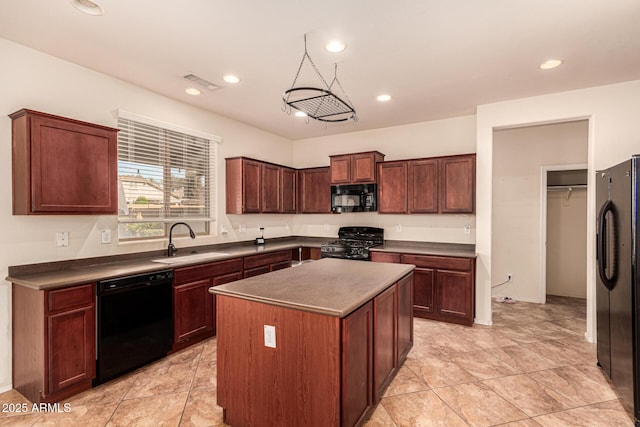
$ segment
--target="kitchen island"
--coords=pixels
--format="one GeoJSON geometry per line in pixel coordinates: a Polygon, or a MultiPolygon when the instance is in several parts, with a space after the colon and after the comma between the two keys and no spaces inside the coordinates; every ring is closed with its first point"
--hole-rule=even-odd
{"type": "Polygon", "coordinates": [[[352,426],[364,423],[403,362],[413,343],[412,301],[413,291],[413,265],[374,263],[337,259],[322,259],[296,268],[283,270],[211,288],[210,292],[217,294],[217,402],[224,410],[225,422],[232,426],[352,426]]]}

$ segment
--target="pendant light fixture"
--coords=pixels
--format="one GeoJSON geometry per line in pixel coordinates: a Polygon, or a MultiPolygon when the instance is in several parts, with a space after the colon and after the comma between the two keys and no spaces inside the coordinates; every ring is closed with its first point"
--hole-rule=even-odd
{"type": "Polygon", "coordinates": [[[304,40],[304,53],[293,82],[291,88],[285,91],[283,95],[283,106],[282,110],[291,115],[292,109],[306,114],[306,116],[319,121],[328,122],[341,122],[349,120],[358,121],[354,107],[337,78],[337,64],[334,64],[334,77],[330,84],[326,82],[308,53],[305,33],[304,40]],[[308,61],[318,78],[320,85],[316,86],[296,86],[302,68],[306,61],[308,61]],[[340,90],[340,97],[336,93],[336,89],[340,90]]]}

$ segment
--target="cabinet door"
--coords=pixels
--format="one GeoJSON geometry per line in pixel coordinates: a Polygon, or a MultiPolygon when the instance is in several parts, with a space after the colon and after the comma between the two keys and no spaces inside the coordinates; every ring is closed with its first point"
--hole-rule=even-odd
{"type": "Polygon", "coordinates": [[[390,382],[397,366],[397,285],[393,285],[381,294],[374,298],[374,402],[377,402],[382,396],[384,390],[390,382]]]}
{"type": "Polygon", "coordinates": [[[23,172],[14,170],[14,183],[24,188],[14,188],[14,213],[19,214],[39,213],[44,214],[117,214],[117,185],[116,130],[60,117],[34,112],[27,112],[25,116],[11,115],[20,119],[14,123],[14,145],[19,144],[25,147],[14,147],[14,167],[30,171],[30,187],[26,181],[16,180],[16,173],[23,176],[23,172]],[[29,123],[29,131],[17,128],[25,127],[29,123]]]}
{"type": "Polygon", "coordinates": [[[373,379],[372,375],[373,353],[373,338],[372,333],[373,310],[372,303],[368,302],[342,320],[342,344],[343,348],[342,367],[342,385],[341,426],[348,426],[360,425],[359,423],[367,413],[373,404],[373,379]]]}
{"type": "Polygon", "coordinates": [[[463,156],[453,156],[440,159],[440,212],[445,213],[473,213],[475,206],[475,155],[467,155],[463,156]]]}
{"type": "Polygon", "coordinates": [[[297,175],[295,169],[283,168],[281,170],[281,191],[282,195],[281,206],[281,211],[284,213],[296,213],[297,201],[297,193],[296,189],[297,185],[297,175]]]}
{"type": "Polygon", "coordinates": [[[434,313],[434,285],[435,273],[433,269],[427,268],[416,268],[414,271],[414,315],[418,317],[425,314],[434,313]]]}
{"type": "Polygon", "coordinates": [[[425,159],[423,160],[409,161],[408,195],[409,213],[438,213],[438,159],[425,159]]]}
{"type": "Polygon", "coordinates": [[[278,166],[267,164],[262,164],[262,183],[261,187],[262,201],[261,199],[262,207],[262,212],[267,213],[277,213],[281,211],[281,187],[280,174],[281,168],[278,166]]]}
{"type": "Polygon", "coordinates": [[[299,171],[299,186],[300,190],[299,205],[299,209],[300,213],[331,213],[331,183],[330,168],[324,167],[318,168],[304,169],[299,171]]]}
{"type": "MultiPolygon", "coordinates": [[[[241,271],[239,271],[212,278],[212,286],[217,286],[243,279],[243,275],[241,271]]],[[[212,315],[213,317],[214,333],[217,329],[217,317],[216,313],[217,309],[216,300],[216,295],[212,295],[212,315]]]]}
{"type": "Polygon", "coordinates": [[[353,183],[372,183],[376,182],[376,153],[361,153],[361,154],[352,154],[351,165],[352,169],[351,176],[353,183]]]}
{"type": "Polygon", "coordinates": [[[206,279],[184,285],[174,286],[174,341],[176,343],[188,340],[202,334],[213,333],[214,328],[213,313],[213,295],[207,291],[212,284],[210,279],[206,279]]]}
{"type": "Polygon", "coordinates": [[[378,163],[378,213],[407,213],[407,162],[385,162],[383,163],[378,163]]]}
{"type": "Polygon", "coordinates": [[[343,155],[339,156],[330,156],[331,184],[348,184],[352,182],[352,178],[351,155],[343,155]]]}
{"type": "Polygon", "coordinates": [[[398,366],[401,366],[413,345],[413,275],[410,274],[397,283],[398,291],[398,342],[397,346],[398,350],[398,366]]]}
{"type": "Polygon", "coordinates": [[[95,330],[96,326],[95,319],[95,304],[47,316],[47,325],[48,381],[47,394],[51,394],[77,383],[89,381],[95,377],[95,330]]]}
{"type": "Polygon", "coordinates": [[[435,279],[437,284],[436,289],[437,311],[439,314],[466,319],[473,321],[473,303],[472,299],[473,291],[473,287],[472,273],[468,272],[441,270],[437,270],[435,279]]]}
{"type": "Polygon", "coordinates": [[[259,162],[243,159],[242,183],[243,201],[243,213],[260,213],[262,206],[261,202],[262,196],[261,188],[262,186],[262,164],[259,162]]]}

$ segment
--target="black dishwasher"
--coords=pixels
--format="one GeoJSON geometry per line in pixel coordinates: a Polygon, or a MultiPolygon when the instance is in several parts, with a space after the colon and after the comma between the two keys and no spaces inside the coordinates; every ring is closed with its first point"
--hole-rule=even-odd
{"type": "Polygon", "coordinates": [[[97,287],[97,364],[95,385],[105,382],[148,363],[166,356],[172,345],[173,337],[172,290],[173,270],[165,270],[155,272],[100,281],[97,287]]]}

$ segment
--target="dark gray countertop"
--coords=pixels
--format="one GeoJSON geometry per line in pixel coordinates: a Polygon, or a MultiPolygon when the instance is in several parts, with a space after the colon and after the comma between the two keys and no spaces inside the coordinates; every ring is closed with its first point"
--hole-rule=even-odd
{"type": "MultiPolygon", "coordinates": [[[[151,260],[165,258],[164,252],[155,252],[151,254],[140,254],[139,258],[110,261],[108,257],[43,264],[34,266],[31,273],[27,268],[22,268],[22,272],[12,274],[10,266],[9,276],[4,280],[38,290],[50,290],[112,278],[211,262],[301,247],[320,247],[321,243],[329,239],[323,238],[292,238],[270,242],[263,246],[257,246],[239,242],[235,245],[226,245],[184,248],[170,261],[177,261],[169,264],[155,262],[151,260]],[[198,253],[215,252],[224,254],[206,259],[189,259],[195,249],[198,253]],[[57,263],[59,268],[54,268],[57,263]]],[[[116,255],[113,259],[120,258],[116,255]]]]}
{"type": "Polygon", "coordinates": [[[471,244],[440,243],[432,242],[392,241],[388,240],[383,245],[371,248],[371,251],[382,252],[388,252],[442,256],[451,256],[472,258],[476,258],[475,245],[471,244]]]}
{"type": "MultiPolygon", "coordinates": [[[[224,244],[182,248],[171,264],[157,263],[150,260],[166,257],[164,251],[158,251],[120,255],[9,267],[9,274],[6,278],[7,281],[38,290],[50,290],[107,279],[204,263],[300,247],[320,247],[321,243],[336,239],[313,237],[291,237],[271,240],[264,246],[256,246],[248,242],[239,242],[224,244]],[[195,259],[190,257],[193,251],[200,253],[215,252],[223,254],[206,259],[195,259]]],[[[462,244],[409,242],[403,241],[385,241],[384,245],[372,249],[372,251],[409,253],[431,255],[475,257],[475,246],[462,244]]]]}
{"type": "Polygon", "coordinates": [[[217,294],[236,297],[252,301],[270,304],[342,318],[389,287],[413,270],[415,266],[406,264],[374,263],[370,262],[329,258],[325,258],[293,268],[284,269],[210,288],[209,292],[217,294]]]}

